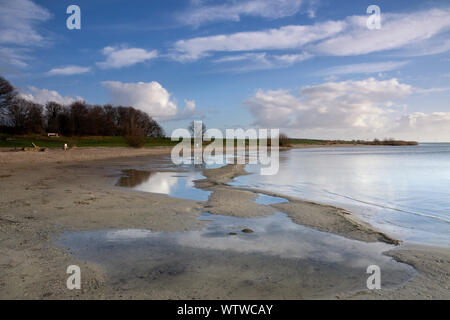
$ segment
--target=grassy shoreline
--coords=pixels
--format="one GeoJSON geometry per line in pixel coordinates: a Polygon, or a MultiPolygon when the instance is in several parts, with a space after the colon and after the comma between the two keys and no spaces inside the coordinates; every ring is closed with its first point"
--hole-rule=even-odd
{"type": "MultiPolygon", "coordinates": [[[[33,143],[39,147],[48,148],[61,148],[66,142],[69,146],[84,147],[127,147],[129,146],[124,136],[76,136],[68,137],[64,136],[56,137],[49,137],[37,134],[31,135],[22,135],[0,134],[0,148],[22,148],[33,147],[33,143]]],[[[288,145],[346,145],[381,145],[394,146],[419,145],[415,141],[385,140],[376,140],[372,141],[354,140],[352,141],[338,140],[299,139],[288,139],[288,145]]],[[[173,141],[169,138],[157,138],[147,137],[143,147],[175,146],[179,141],[173,141]]],[[[245,144],[248,145],[248,139],[245,144]]]]}
{"type": "MultiPolygon", "coordinates": [[[[69,146],[84,147],[129,147],[124,136],[92,136],[80,137],[76,136],[70,137],[63,136],[57,137],[49,137],[41,135],[14,135],[0,134],[0,147],[5,148],[16,148],[33,147],[32,142],[40,147],[51,148],[61,148],[66,142],[69,146]]],[[[144,147],[150,147],[173,146],[177,144],[177,141],[173,142],[168,138],[153,138],[147,137],[144,147]]]]}

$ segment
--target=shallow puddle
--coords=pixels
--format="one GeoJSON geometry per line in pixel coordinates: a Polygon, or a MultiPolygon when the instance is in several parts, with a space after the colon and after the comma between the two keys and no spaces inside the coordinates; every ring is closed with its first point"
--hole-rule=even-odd
{"type": "Polygon", "coordinates": [[[110,284],[117,290],[125,292],[132,290],[156,293],[159,298],[195,298],[212,299],[229,298],[242,299],[246,298],[259,299],[333,297],[336,293],[366,289],[367,271],[368,265],[378,265],[381,270],[381,286],[385,288],[401,285],[414,274],[414,270],[408,265],[397,262],[381,253],[394,247],[383,243],[365,243],[322,232],[295,224],[286,214],[278,213],[269,217],[245,219],[204,213],[200,215],[199,220],[209,221],[203,229],[183,232],[155,232],[143,229],[106,230],[64,233],[56,243],[67,249],[79,259],[96,263],[105,266],[110,284]]]}
{"type": "Polygon", "coordinates": [[[119,179],[117,185],[123,187],[129,187],[139,191],[155,193],[166,194],[172,197],[204,201],[208,200],[210,193],[211,192],[199,189],[194,187],[194,180],[202,179],[205,177],[198,171],[185,171],[179,172],[138,170],[130,169],[121,171],[126,175],[119,179]]]}

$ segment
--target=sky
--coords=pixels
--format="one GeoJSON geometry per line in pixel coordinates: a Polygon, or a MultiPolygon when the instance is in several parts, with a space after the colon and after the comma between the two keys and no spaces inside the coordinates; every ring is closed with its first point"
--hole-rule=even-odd
{"type": "Polygon", "coordinates": [[[429,142],[450,141],[450,4],[448,0],[438,1],[395,0],[345,1],[319,0],[107,0],[47,0],[0,0],[0,73],[17,87],[23,97],[43,104],[51,100],[67,104],[80,99],[92,104],[106,104],[132,106],[147,112],[161,123],[169,136],[175,128],[186,128],[192,120],[202,120],[208,128],[278,128],[292,137],[327,139],[356,139],[393,138],[429,142]],[[66,11],[71,4],[79,5],[81,17],[81,29],[68,29],[66,21],[70,15],[66,11]],[[372,15],[366,11],[371,4],[380,7],[380,29],[367,22],[372,15]]]}

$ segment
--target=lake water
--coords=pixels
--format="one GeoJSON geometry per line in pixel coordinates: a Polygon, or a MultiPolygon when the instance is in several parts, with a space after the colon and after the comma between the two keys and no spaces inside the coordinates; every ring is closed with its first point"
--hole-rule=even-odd
{"type": "Polygon", "coordinates": [[[354,212],[368,222],[385,231],[404,240],[446,246],[450,246],[450,144],[421,144],[417,146],[394,147],[386,146],[346,147],[303,149],[293,149],[280,153],[280,168],[277,175],[263,176],[259,174],[259,168],[254,165],[248,165],[246,170],[255,174],[237,177],[230,185],[252,187],[344,207],[354,212]]]}

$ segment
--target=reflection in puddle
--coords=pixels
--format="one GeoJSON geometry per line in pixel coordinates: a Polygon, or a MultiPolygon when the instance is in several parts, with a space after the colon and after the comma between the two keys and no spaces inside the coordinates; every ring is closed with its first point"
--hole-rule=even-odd
{"type": "Polygon", "coordinates": [[[183,292],[205,292],[204,298],[262,298],[301,298],[326,297],[342,291],[366,289],[366,267],[374,264],[380,266],[382,273],[382,284],[383,288],[401,285],[413,275],[414,271],[410,266],[397,262],[381,253],[394,247],[383,243],[368,243],[352,240],[322,232],[295,224],[287,215],[280,213],[264,218],[250,218],[246,219],[203,213],[199,219],[210,222],[201,230],[178,232],[157,232],[141,229],[108,230],[65,233],[57,243],[66,248],[78,258],[102,265],[106,268],[110,283],[118,290],[136,289],[145,290],[161,290],[170,296],[176,292],[178,297],[184,297],[183,292]],[[220,290],[215,297],[208,296],[208,290],[220,290]],[[254,233],[246,233],[242,231],[248,227],[254,233]]]}
{"type": "Polygon", "coordinates": [[[258,196],[255,200],[256,203],[264,205],[268,205],[280,203],[284,203],[289,202],[288,200],[280,197],[266,195],[264,194],[258,194],[258,196]]]}
{"type": "Polygon", "coordinates": [[[166,194],[176,198],[180,198],[204,201],[208,200],[210,192],[195,188],[193,180],[203,179],[201,172],[190,171],[182,172],[171,172],[149,171],[131,169],[122,171],[126,176],[120,178],[117,184],[119,186],[126,187],[130,187],[136,190],[146,192],[166,194]]]}

